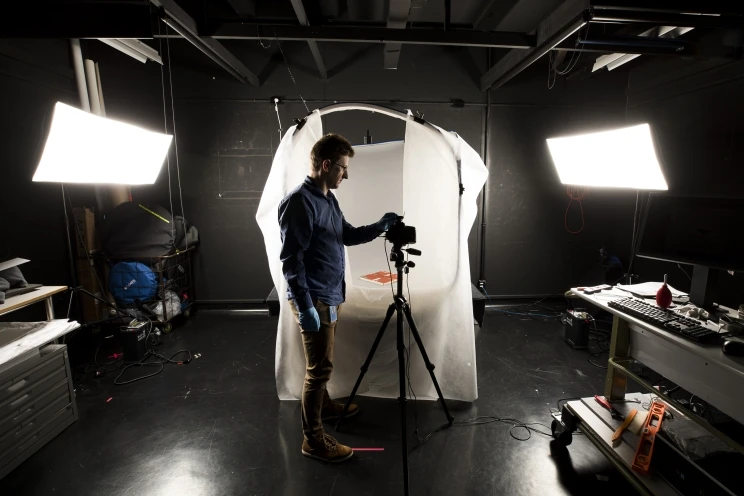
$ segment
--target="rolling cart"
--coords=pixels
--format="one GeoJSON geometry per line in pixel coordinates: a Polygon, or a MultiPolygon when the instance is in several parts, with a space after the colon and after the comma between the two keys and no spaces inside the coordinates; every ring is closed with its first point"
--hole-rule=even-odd
{"type": "Polygon", "coordinates": [[[194,299],[194,288],[192,272],[192,256],[197,246],[192,246],[187,249],[168,255],[135,260],[106,258],[106,262],[110,269],[110,286],[116,286],[119,291],[114,291],[114,297],[118,307],[124,310],[134,310],[153,321],[164,334],[172,331],[172,321],[180,315],[187,319],[191,316],[194,299]],[[117,266],[122,263],[125,272],[117,271],[117,266]]]}

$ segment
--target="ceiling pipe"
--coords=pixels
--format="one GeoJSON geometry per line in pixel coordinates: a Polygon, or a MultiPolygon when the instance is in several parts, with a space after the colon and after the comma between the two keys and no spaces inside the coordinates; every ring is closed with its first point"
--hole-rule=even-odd
{"type": "Polygon", "coordinates": [[[671,14],[639,11],[639,12],[615,10],[595,10],[592,22],[599,23],[646,24],[652,24],[669,26],[690,27],[734,28],[736,29],[744,27],[744,20],[736,17],[724,17],[719,15],[709,14],[671,14]]]}
{"type": "Polygon", "coordinates": [[[162,21],[212,60],[230,74],[242,83],[247,83],[251,82],[248,78],[239,72],[221,58],[216,55],[204,45],[204,44],[198,37],[194,36],[187,30],[172,18],[163,16],[162,21]]]}
{"type": "Polygon", "coordinates": [[[592,20],[592,11],[586,10],[549,38],[536,48],[525,58],[511,68],[501,76],[485,87],[481,87],[481,91],[487,91],[490,87],[494,87],[498,88],[523,71],[563,41],[575,33],[592,20]]]}

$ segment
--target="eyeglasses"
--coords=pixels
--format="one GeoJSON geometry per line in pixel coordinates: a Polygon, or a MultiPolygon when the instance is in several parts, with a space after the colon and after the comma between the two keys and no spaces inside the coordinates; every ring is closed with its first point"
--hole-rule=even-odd
{"type": "Polygon", "coordinates": [[[347,164],[346,166],[339,163],[334,163],[334,165],[336,165],[342,168],[345,173],[347,169],[349,169],[348,168],[347,164]]]}

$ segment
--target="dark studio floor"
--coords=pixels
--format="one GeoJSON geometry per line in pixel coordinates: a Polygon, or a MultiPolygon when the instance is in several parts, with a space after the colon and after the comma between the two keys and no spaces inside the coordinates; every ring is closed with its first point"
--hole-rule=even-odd
{"type": "MultiPolygon", "coordinates": [[[[385,447],[384,452],[357,453],[348,463],[331,467],[301,456],[300,403],[278,401],[274,381],[275,319],[263,315],[235,316],[201,313],[166,337],[159,350],[166,355],[185,347],[202,355],[187,366],[169,365],[157,377],[126,386],[113,386],[114,373],[97,380],[90,374],[76,386],[80,419],[0,482],[1,495],[334,495],[402,495],[402,475],[397,402],[359,397],[362,412],[338,438],[352,447],[385,447]]],[[[578,434],[567,450],[554,445],[549,437],[536,434],[523,443],[510,437],[508,424],[496,423],[478,426],[457,426],[439,433],[410,454],[411,495],[473,495],[636,494],[590,442],[578,434]]],[[[453,405],[453,414],[460,420],[488,414],[550,425],[549,410],[558,399],[601,393],[605,371],[588,364],[588,352],[570,349],[560,338],[561,323],[513,319],[489,311],[483,328],[476,333],[480,398],[472,404],[453,405]]],[[[418,422],[423,435],[446,420],[435,402],[418,402],[418,422]]],[[[523,428],[514,433],[525,437],[523,428]]]]}

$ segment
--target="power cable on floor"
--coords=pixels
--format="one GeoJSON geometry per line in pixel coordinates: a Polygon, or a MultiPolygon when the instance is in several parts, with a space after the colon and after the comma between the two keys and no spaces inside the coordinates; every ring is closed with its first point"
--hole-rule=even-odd
{"type": "Polygon", "coordinates": [[[150,340],[153,324],[149,318],[144,317],[148,322],[148,330],[145,339],[145,345],[146,353],[145,357],[142,361],[126,365],[114,380],[114,385],[125,385],[129,384],[153,377],[159,374],[164,370],[165,364],[169,363],[180,365],[188,364],[193,358],[192,354],[190,350],[180,350],[174,353],[169,357],[165,357],[154,350],[151,346],[150,340]],[[154,367],[160,367],[155,372],[124,381],[119,380],[127,370],[137,367],[154,367]],[[187,353],[189,357],[185,360],[173,360],[173,358],[182,353],[187,353]],[[151,357],[161,358],[159,361],[146,361],[151,357]]]}

